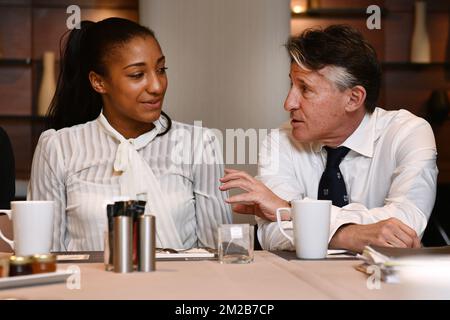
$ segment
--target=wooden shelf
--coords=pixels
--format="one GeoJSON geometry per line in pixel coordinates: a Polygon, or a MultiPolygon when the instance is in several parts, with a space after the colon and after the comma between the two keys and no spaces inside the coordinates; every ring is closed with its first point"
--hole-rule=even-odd
{"type": "MultiPolygon", "coordinates": [[[[369,14],[366,12],[367,8],[318,8],[316,9],[309,9],[303,12],[297,13],[292,13],[291,16],[293,18],[299,18],[304,17],[311,18],[315,17],[338,18],[356,18],[367,17],[369,14]]],[[[381,8],[381,15],[384,17],[387,13],[386,9],[381,8]]]]}
{"type": "Polygon", "coordinates": [[[437,67],[450,68],[450,63],[448,62],[439,62],[421,63],[403,62],[399,61],[397,62],[382,62],[381,64],[383,69],[386,70],[422,70],[428,68],[435,68],[437,67]]]}
{"type": "Polygon", "coordinates": [[[30,58],[17,59],[13,58],[3,58],[1,59],[0,60],[0,66],[30,66],[32,63],[32,59],[30,58]]]}
{"type": "Polygon", "coordinates": [[[0,120],[19,120],[37,122],[45,122],[47,119],[47,117],[34,115],[0,115],[0,120]]]}
{"type": "Polygon", "coordinates": [[[138,0],[117,0],[113,1],[107,0],[79,0],[74,3],[74,1],[64,0],[0,0],[0,7],[14,7],[18,8],[22,7],[27,8],[64,8],[64,9],[73,4],[77,5],[81,8],[98,8],[105,9],[103,8],[114,9],[127,9],[138,10],[138,0]]]}

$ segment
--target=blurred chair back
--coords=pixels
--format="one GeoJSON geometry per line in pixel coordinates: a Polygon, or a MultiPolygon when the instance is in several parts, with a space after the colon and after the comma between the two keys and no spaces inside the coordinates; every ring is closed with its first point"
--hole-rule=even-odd
{"type": "Polygon", "coordinates": [[[435,205],[424,233],[422,240],[423,245],[427,247],[434,246],[439,246],[450,245],[450,184],[440,184],[437,189],[437,193],[435,205]]]}

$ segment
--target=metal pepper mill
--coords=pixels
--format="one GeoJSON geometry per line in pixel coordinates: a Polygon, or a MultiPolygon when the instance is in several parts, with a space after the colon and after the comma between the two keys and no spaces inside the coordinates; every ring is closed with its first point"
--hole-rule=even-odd
{"type": "Polygon", "coordinates": [[[155,271],[156,269],[156,242],[155,219],[156,219],[154,215],[143,214],[139,216],[138,220],[139,226],[139,230],[138,267],[138,271],[146,272],[155,271]]]}

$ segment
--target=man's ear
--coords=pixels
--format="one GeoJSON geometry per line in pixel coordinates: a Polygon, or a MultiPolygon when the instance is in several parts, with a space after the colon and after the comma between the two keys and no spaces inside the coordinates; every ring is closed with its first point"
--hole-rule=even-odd
{"type": "Polygon", "coordinates": [[[93,89],[97,92],[101,94],[107,93],[106,92],[105,84],[102,77],[103,76],[101,76],[93,71],[90,71],[89,74],[89,80],[93,89]]]}
{"type": "Polygon", "coordinates": [[[350,89],[349,95],[349,99],[345,108],[346,112],[353,112],[357,110],[362,107],[364,108],[364,104],[366,99],[366,91],[364,87],[360,85],[357,85],[350,89]]]}

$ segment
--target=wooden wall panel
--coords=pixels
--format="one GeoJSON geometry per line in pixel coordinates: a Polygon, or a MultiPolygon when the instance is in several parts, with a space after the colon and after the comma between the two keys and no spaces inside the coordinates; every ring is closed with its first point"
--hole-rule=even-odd
{"type": "Polygon", "coordinates": [[[317,2],[319,2],[321,8],[366,8],[370,5],[378,5],[381,7],[385,6],[384,5],[385,1],[381,0],[321,0],[317,2]]]}
{"type": "MultiPolygon", "coordinates": [[[[413,13],[415,0],[397,0],[393,1],[391,0],[389,1],[385,1],[385,6],[390,12],[395,11],[400,12],[400,11],[413,13]]],[[[443,12],[447,11],[450,7],[450,0],[426,0],[427,4],[427,12],[443,12]]]]}
{"type": "Polygon", "coordinates": [[[308,0],[291,0],[291,8],[298,6],[303,9],[347,9],[349,8],[353,9],[360,8],[366,8],[371,5],[377,5],[383,7],[385,1],[381,0],[327,0],[313,1],[308,5],[308,0]],[[307,6],[311,6],[310,8],[307,6]]]}
{"type": "Polygon", "coordinates": [[[137,10],[138,6],[138,0],[113,0],[115,1],[107,0],[79,0],[75,1],[71,0],[33,0],[33,6],[38,7],[66,7],[70,5],[75,4],[83,8],[122,8],[133,9],[137,10]]]}
{"type": "MultiPolygon", "coordinates": [[[[413,26],[414,22],[413,11],[409,12],[389,12],[389,19],[385,19],[385,37],[386,41],[385,46],[385,61],[410,61],[411,40],[413,31],[413,26]]],[[[430,41],[431,51],[431,60],[435,62],[440,62],[445,61],[445,56],[448,40],[448,30],[449,26],[447,13],[439,13],[429,13],[427,17],[427,27],[430,41]]]]}
{"type": "Polygon", "coordinates": [[[27,58],[31,56],[31,8],[5,7],[1,7],[0,22],[0,58],[27,58]]]}
{"type": "Polygon", "coordinates": [[[66,7],[70,5],[75,4],[83,8],[110,8],[133,9],[137,10],[139,2],[138,0],[79,0],[75,1],[71,0],[0,0],[0,6],[12,6],[17,7],[21,6],[46,7],[66,7]]]}
{"type": "Polygon", "coordinates": [[[448,39],[449,35],[449,21],[447,12],[441,13],[434,13],[432,12],[428,14],[428,18],[427,22],[428,26],[428,32],[430,40],[431,52],[431,61],[446,61],[446,50],[449,43],[448,39]]]}
{"type": "MultiPolygon", "coordinates": [[[[65,8],[34,8],[33,13],[33,58],[40,59],[45,51],[53,51],[56,53],[56,57],[59,57],[60,47],[60,37],[67,31],[66,20],[68,17],[65,8]]],[[[87,20],[98,21],[110,17],[121,17],[136,21],[138,20],[138,15],[136,10],[126,9],[89,9],[81,9],[81,20],[87,20]]]]}
{"type": "Polygon", "coordinates": [[[397,13],[389,12],[389,18],[385,19],[383,22],[385,33],[385,40],[386,42],[384,47],[385,53],[385,61],[392,62],[405,62],[409,61],[410,51],[410,46],[412,31],[412,25],[413,21],[410,13],[397,13]],[[397,31],[401,29],[401,32],[397,31]]]}
{"type": "Polygon", "coordinates": [[[32,98],[31,77],[31,66],[23,66],[18,67],[0,67],[0,115],[31,115],[32,98]]]}
{"type": "Polygon", "coordinates": [[[450,82],[446,81],[445,76],[445,72],[442,66],[429,66],[425,67],[418,67],[417,69],[401,70],[385,70],[383,79],[384,83],[386,104],[383,107],[387,109],[394,109],[405,108],[420,116],[425,115],[425,106],[433,90],[440,89],[446,89],[450,87],[450,82]]]}

